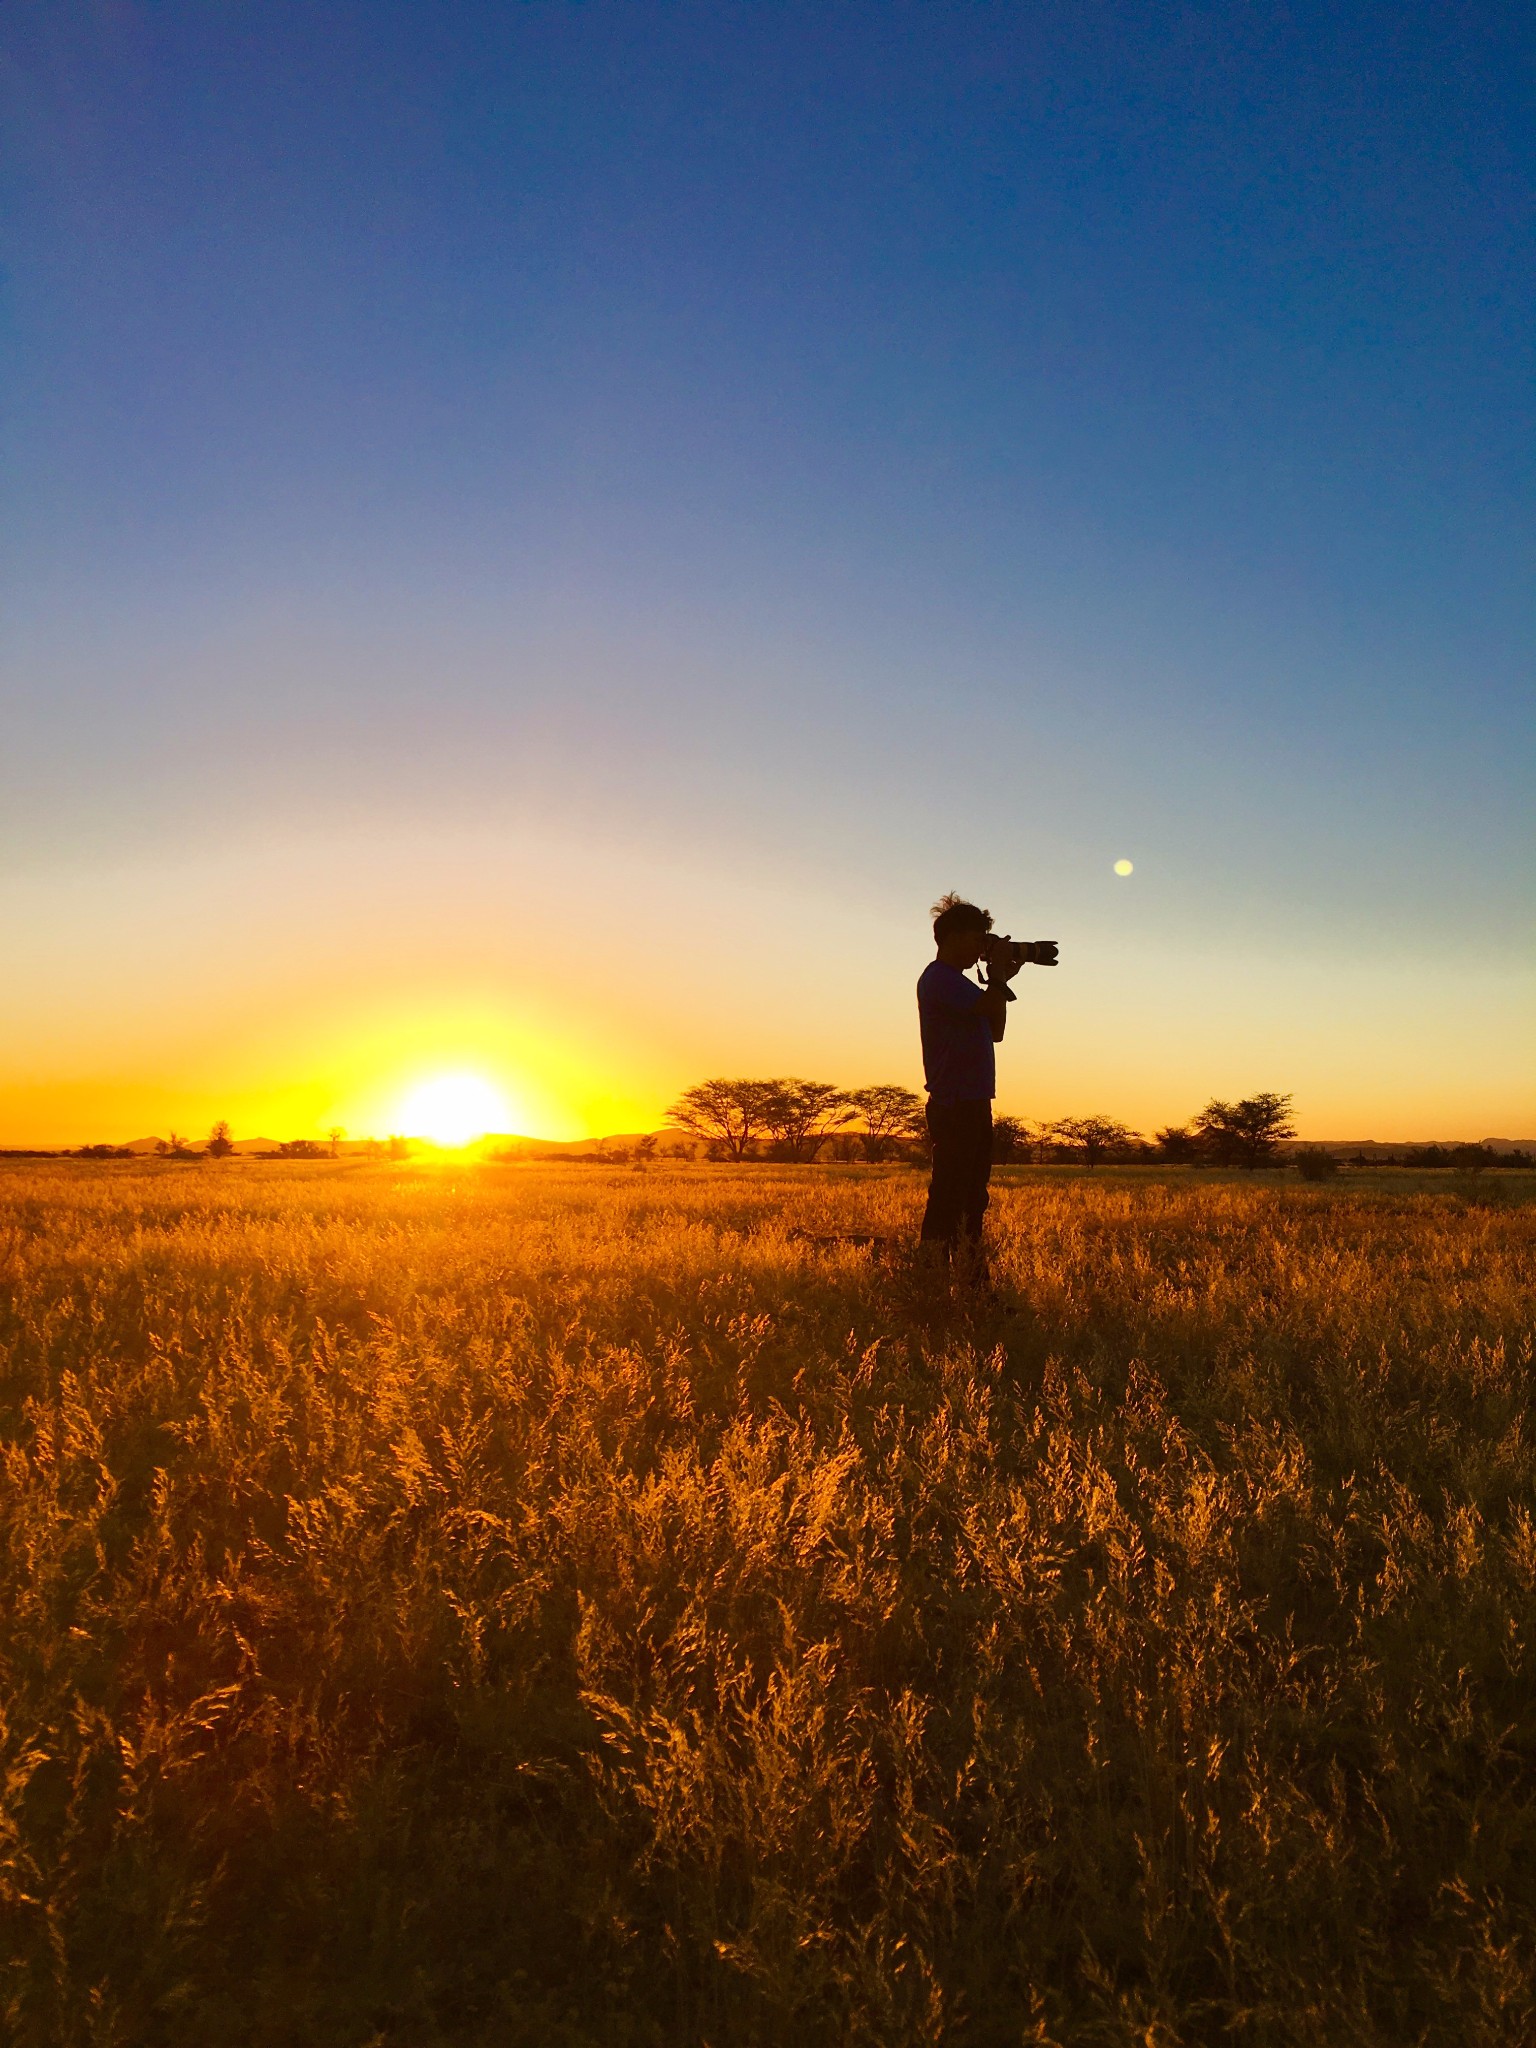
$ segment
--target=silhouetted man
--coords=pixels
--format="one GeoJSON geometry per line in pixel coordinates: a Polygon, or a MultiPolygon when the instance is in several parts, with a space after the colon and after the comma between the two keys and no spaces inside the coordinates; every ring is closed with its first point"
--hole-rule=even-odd
{"type": "Polygon", "coordinates": [[[989,983],[985,988],[965,975],[982,957],[993,920],[986,910],[950,894],[933,907],[936,957],[918,979],[917,990],[928,1102],[926,1115],[932,1153],[932,1177],[921,1232],[923,1242],[943,1245],[947,1256],[961,1246],[976,1277],[984,1277],[983,1221],[988,1202],[992,1144],[992,1100],[995,1094],[995,1046],[1005,1035],[1007,1004],[1015,999],[1003,975],[989,965],[989,983]]]}

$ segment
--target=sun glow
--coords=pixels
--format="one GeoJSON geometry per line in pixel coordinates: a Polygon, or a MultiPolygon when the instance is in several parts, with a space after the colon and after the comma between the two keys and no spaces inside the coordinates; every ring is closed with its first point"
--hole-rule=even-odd
{"type": "Polygon", "coordinates": [[[508,1129],[508,1104],[500,1089],[479,1074],[455,1073],[436,1076],[417,1085],[402,1100],[399,1111],[399,1127],[405,1135],[423,1137],[446,1148],[460,1148],[491,1131],[508,1129]]]}

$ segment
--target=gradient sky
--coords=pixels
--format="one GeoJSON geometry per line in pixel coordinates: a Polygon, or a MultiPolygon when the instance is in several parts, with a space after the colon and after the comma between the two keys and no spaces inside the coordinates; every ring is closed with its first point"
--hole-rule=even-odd
{"type": "Polygon", "coordinates": [[[1033,1117],[1101,1111],[1148,1130],[1220,1095],[1290,1089],[1304,1135],[1400,1138],[1536,1132],[1531,803],[1532,19],[1524,6],[1322,5],[390,5],[22,1],[4,23],[4,638],[0,717],[0,1144],[114,1140],[231,1117],[238,1136],[391,1129],[407,1088],[441,1070],[474,1070],[506,1090],[510,1126],[557,1137],[651,1125],[680,1086],[715,1071],[919,1082],[912,983],[928,952],[927,904],[952,886],[988,902],[1004,929],[1061,940],[1062,969],[1025,975],[1001,1063],[999,1107],[1033,1117]]]}

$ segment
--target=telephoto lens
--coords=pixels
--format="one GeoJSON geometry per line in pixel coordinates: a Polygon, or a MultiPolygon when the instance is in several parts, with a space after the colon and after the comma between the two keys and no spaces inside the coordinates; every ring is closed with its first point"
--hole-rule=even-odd
{"type": "Polygon", "coordinates": [[[989,967],[1006,976],[1012,976],[1025,964],[1054,968],[1058,963],[1058,941],[1017,942],[1006,936],[995,936],[989,939],[984,957],[989,967]]]}

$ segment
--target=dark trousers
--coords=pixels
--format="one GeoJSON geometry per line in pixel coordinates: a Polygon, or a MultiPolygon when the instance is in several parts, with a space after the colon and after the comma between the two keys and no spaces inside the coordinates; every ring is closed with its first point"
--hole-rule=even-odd
{"type": "Polygon", "coordinates": [[[932,1171],[928,1199],[921,1230],[922,1241],[942,1241],[951,1247],[967,1239],[979,1253],[988,1198],[992,1144],[991,1103],[986,1100],[951,1103],[929,1102],[926,1115],[932,1150],[932,1171]]]}

